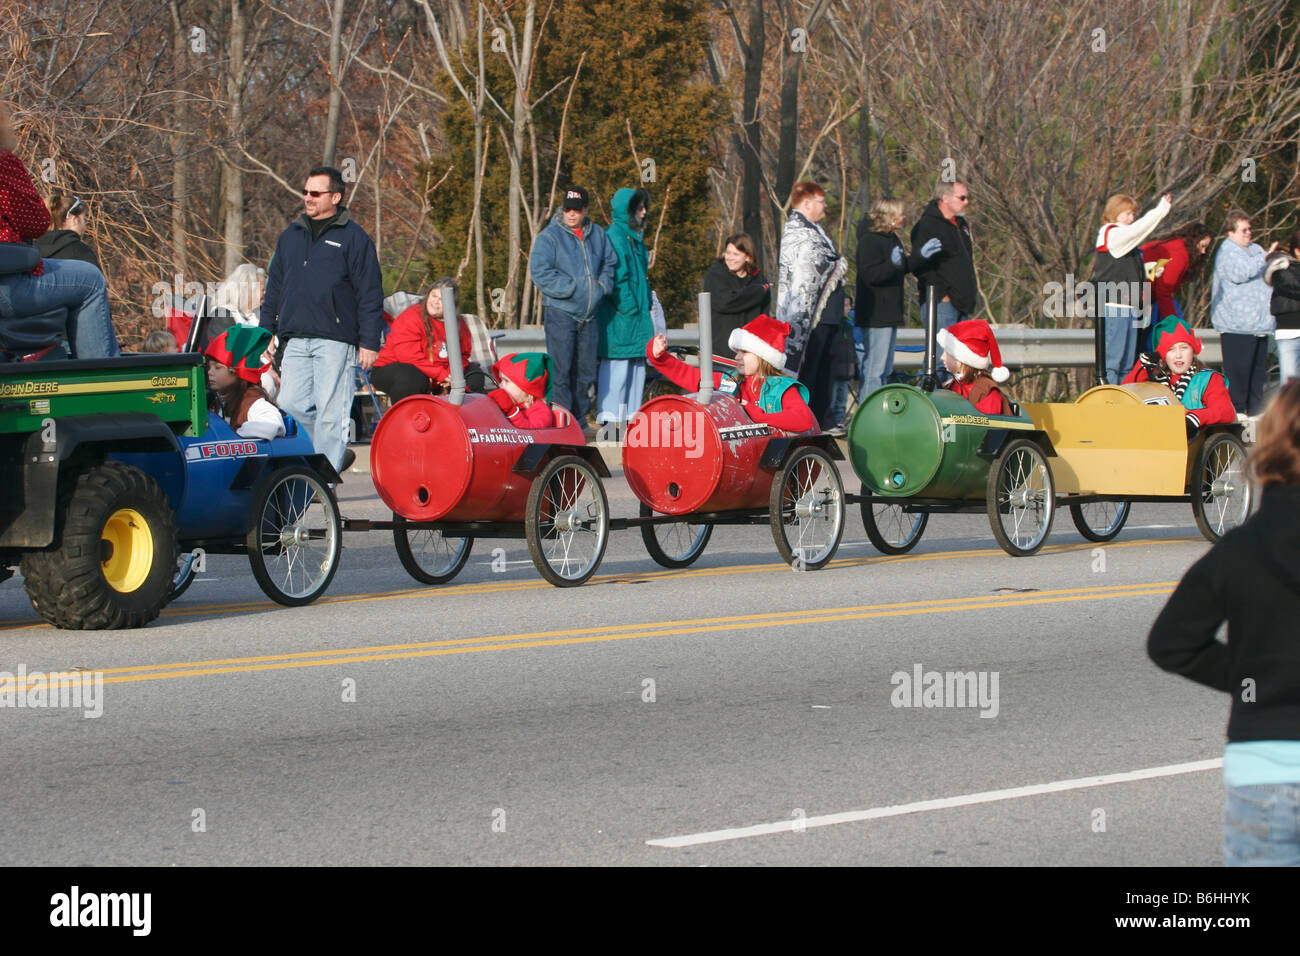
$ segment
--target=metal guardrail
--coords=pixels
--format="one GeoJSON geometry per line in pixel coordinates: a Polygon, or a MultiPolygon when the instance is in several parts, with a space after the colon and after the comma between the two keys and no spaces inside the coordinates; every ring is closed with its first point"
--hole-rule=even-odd
{"type": "MultiPolygon", "coordinates": [[[[1094,332],[1092,328],[1068,329],[1046,329],[1015,325],[995,327],[995,332],[1005,365],[1011,369],[1034,368],[1082,368],[1094,365],[1094,332]]],[[[519,351],[545,351],[545,336],[541,326],[530,326],[522,329],[496,330],[498,355],[519,351]]],[[[895,366],[902,369],[916,369],[922,367],[924,334],[921,328],[902,328],[898,333],[895,366]]],[[[1199,359],[1217,367],[1222,361],[1218,330],[1204,328],[1195,330],[1205,345],[1199,359]]],[[[672,329],[667,332],[668,344],[686,346],[698,344],[698,333],[692,325],[684,329],[672,329]]],[[[1139,343],[1146,339],[1146,329],[1139,329],[1139,343]]]]}

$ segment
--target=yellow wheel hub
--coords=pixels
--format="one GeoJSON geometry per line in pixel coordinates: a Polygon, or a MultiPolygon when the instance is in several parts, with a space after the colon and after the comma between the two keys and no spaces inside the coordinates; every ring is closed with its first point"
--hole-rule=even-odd
{"type": "Polygon", "coordinates": [[[117,592],[132,593],[145,582],[153,565],[154,554],[151,530],[145,518],[135,509],[124,508],[118,510],[109,518],[102,532],[101,549],[101,567],[106,580],[117,592]]]}

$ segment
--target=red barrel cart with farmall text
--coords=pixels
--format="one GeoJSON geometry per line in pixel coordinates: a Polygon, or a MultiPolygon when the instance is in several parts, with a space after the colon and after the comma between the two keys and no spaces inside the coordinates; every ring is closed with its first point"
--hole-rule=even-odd
{"type": "MultiPolygon", "coordinates": [[[[559,586],[579,586],[597,570],[606,547],[610,525],[607,500],[600,478],[610,476],[596,449],[586,446],[582,426],[565,410],[556,408],[558,428],[520,429],[510,423],[495,402],[485,396],[465,393],[463,369],[452,361],[452,388],[448,397],[412,396],[395,403],[380,419],[371,441],[371,469],[375,489],[394,514],[393,522],[349,522],[348,530],[392,529],[399,558],[407,572],[422,583],[437,584],[451,580],[466,564],[475,538],[526,538],[535,566],[550,583],[559,586]]],[[[452,289],[442,290],[449,355],[459,355],[459,328],[452,289]]]]}
{"type": "Polygon", "coordinates": [[[625,438],[623,462],[625,476],[640,505],[640,518],[614,524],[639,524],[648,553],[659,564],[672,568],[689,566],[704,551],[714,525],[769,523],[781,557],[797,569],[818,569],[832,560],[843,532],[845,497],[835,461],[844,458],[833,437],[812,433],[791,435],[751,419],[737,398],[714,391],[709,294],[703,293],[699,299],[701,388],[695,395],[665,395],[649,400],[633,418],[625,438]]]}

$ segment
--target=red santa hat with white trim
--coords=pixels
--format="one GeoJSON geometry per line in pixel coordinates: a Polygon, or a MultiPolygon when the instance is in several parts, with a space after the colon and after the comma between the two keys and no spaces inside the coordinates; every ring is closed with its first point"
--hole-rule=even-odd
{"type": "Polygon", "coordinates": [[[999,348],[992,329],[985,320],[971,319],[956,323],[937,332],[937,340],[942,349],[967,366],[989,372],[994,381],[999,383],[1006,382],[1010,376],[1009,371],[1003,366],[999,348]]]}
{"type": "Polygon", "coordinates": [[[729,334],[728,345],[732,350],[749,352],[761,358],[778,370],[783,370],[786,360],[786,342],[790,329],[789,324],[771,317],[765,314],[761,314],[743,327],[735,329],[729,334]]]}

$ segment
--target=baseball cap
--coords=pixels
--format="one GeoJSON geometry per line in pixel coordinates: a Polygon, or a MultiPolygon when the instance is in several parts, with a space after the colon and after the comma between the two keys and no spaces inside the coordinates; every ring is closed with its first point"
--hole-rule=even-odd
{"type": "Polygon", "coordinates": [[[566,210],[581,210],[586,209],[589,205],[589,199],[587,191],[581,187],[577,186],[570,186],[565,190],[562,208],[566,210]]]}

